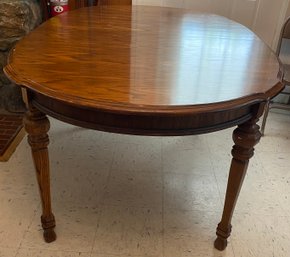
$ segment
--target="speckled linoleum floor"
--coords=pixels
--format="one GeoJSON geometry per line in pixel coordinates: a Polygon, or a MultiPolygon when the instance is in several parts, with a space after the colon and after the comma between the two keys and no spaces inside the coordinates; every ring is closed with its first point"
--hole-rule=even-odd
{"type": "Polygon", "coordinates": [[[51,119],[50,146],[52,193],[53,208],[57,223],[56,230],[58,237],[56,242],[49,244],[43,243],[40,222],[40,201],[29,146],[24,139],[8,163],[0,163],[0,257],[118,257],[132,256],[153,257],[185,257],[208,256],[245,257],[249,256],[264,257],[290,257],[290,114],[270,113],[265,136],[257,147],[255,157],[251,160],[233,220],[233,229],[228,248],[222,253],[213,248],[216,224],[220,221],[230,159],[230,152],[232,144],[231,135],[232,129],[200,136],[176,137],[165,138],[116,135],[79,128],[51,119]]]}

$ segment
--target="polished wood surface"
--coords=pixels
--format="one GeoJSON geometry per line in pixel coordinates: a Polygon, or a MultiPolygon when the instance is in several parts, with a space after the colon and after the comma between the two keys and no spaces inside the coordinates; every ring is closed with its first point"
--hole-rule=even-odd
{"type": "Polygon", "coordinates": [[[223,214],[217,229],[215,247],[220,250],[225,249],[232,227],[231,222],[234,210],[248,165],[249,159],[254,155],[254,148],[261,136],[257,122],[263,112],[266,101],[280,92],[284,86],[281,81],[283,74],[278,60],[273,52],[253,33],[241,25],[222,17],[179,9],[155,7],[142,7],[100,6],[80,9],[60,15],[48,21],[18,43],[10,55],[9,63],[5,68],[5,73],[26,91],[29,110],[24,121],[32,151],[39,185],[43,209],[42,220],[45,241],[50,242],[56,238],[54,231],[55,221],[51,206],[49,181],[48,142],[47,134],[49,126],[46,114],[72,124],[94,129],[121,133],[163,136],[197,134],[210,132],[238,125],[233,134],[234,145],[232,152],[233,158],[231,164],[223,214]]]}
{"type": "Polygon", "coordinates": [[[280,90],[272,86],[280,82],[277,76],[279,64],[275,55],[255,34],[239,24],[222,17],[214,15],[195,14],[190,11],[168,8],[146,7],[121,7],[103,6],[101,7],[84,8],[55,17],[35,30],[17,45],[10,58],[6,73],[17,82],[42,94],[81,106],[105,109],[131,110],[158,111],[166,110],[181,111],[181,106],[192,112],[197,111],[200,105],[210,104],[207,109],[224,108],[217,104],[221,102],[229,102],[240,99],[243,104],[256,99],[266,99],[276,94],[280,90]]]}

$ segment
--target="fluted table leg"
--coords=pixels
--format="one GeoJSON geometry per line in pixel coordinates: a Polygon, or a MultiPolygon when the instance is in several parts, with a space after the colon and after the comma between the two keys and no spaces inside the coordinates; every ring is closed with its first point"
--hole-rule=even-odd
{"type": "Polygon", "coordinates": [[[256,123],[258,119],[254,118],[239,126],[234,130],[233,135],[234,147],[233,145],[232,154],[233,158],[231,164],[226,194],[224,208],[221,222],[218,225],[216,233],[217,237],[214,244],[216,249],[220,250],[224,250],[227,245],[227,239],[230,235],[232,226],[231,227],[231,222],[233,213],[244,178],[247,170],[249,159],[253,156],[254,152],[254,147],[259,141],[261,134],[259,130],[259,127],[256,123]]]}
{"type": "Polygon", "coordinates": [[[29,105],[28,107],[29,109],[26,114],[24,118],[24,122],[25,128],[28,134],[28,141],[31,147],[34,164],[36,171],[37,179],[39,187],[42,205],[42,214],[41,218],[42,226],[44,230],[44,238],[46,242],[51,242],[56,239],[56,235],[54,231],[55,223],[55,219],[51,209],[50,182],[49,160],[47,147],[49,143],[49,139],[47,133],[50,127],[49,121],[45,114],[39,111],[33,106],[29,105]]]}

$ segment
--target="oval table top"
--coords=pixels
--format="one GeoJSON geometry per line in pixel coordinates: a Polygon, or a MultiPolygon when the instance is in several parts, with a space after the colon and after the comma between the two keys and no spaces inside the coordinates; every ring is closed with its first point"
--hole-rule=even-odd
{"type": "Polygon", "coordinates": [[[196,13],[192,10],[158,7],[132,6],[100,6],[80,9],[62,14],[47,21],[21,40],[10,55],[9,62],[5,69],[6,74],[16,83],[31,89],[46,96],[79,106],[131,112],[167,112],[198,111],[201,107],[208,110],[222,108],[237,104],[243,105],[255,100],[264,100],[277,94],[282,88],[280,81],[282,74],[278,59],[268,46],[251,31],[245,27],[224,17],[211,14],[196,13]]]}

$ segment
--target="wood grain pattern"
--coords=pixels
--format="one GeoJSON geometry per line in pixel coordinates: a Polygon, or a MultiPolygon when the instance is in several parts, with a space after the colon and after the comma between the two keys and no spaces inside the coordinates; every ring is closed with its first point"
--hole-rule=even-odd
{"type": "Polygon", "coordinates": [[[51,116],[66,122],[83,127],[105,131],[125,134],[152,135],[168,136],[173,135],[188,135],[197,134],[215,131],[233,126],[244,122],[248,120],[252,117],[252,110],[253,106],[258,105],[253,103],[249,106],[234,106],[229,110],[194,113],[195,114],[187,113],[186,114],[175,112],[153,113],[151,114],[142,112],[138,113],[129,113],[104,111],[88,108],[79,108],[73,105],[58,101],[36,93],[30,93],[30,101],[41,111],[51,116]]]}
{"type": "Polygon", "coordinates": [[[241,25],[222,17],[214,15],[196,14],[191,11],[167,8],[136,6],[131,7],[109,6],[84,8],[55,17],[38,28],[20,42],[10,56],[9,64],[5,69],[6,74],[17,83],[59,100],[80,106],[121,111],[135,111],[161,112],[165,109],[174,112],[184,110],[195,112],[200,110],[201,105],[205,105],[208,110],[223,108],[241,99],[243,104],[249,103],[253,98],[263,100],[272,97],[280,91],[282,87],[280,83],[281,71],[277,78],[279,63],[275,55],[255,34],[241,25]]]}

